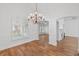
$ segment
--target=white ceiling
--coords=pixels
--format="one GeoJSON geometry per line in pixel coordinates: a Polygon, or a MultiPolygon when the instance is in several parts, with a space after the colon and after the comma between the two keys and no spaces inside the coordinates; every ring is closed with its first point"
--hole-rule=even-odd
{"type": "Polygon", "coordinates": [[[73,4],[69,3],[71,4],[66,3],[60,4],[55,4],[51,3],[53,4],[39,4],[39,8],[43,14],[47,15],[48,16],[79,16],[79,4],[73,4]]]}
{"type": "MultiPolygon", "coordinates": [[[[41,13],[45,16],[47,16],[52,17],[50,16],[54,17],[67,16],[79,16],[79,3],[68,3],[70,4],[66,3],[39,3],[38,6],[38,11],[41,13]]],[[[11,4],[0,4],[0,7],[2,10],[6,8],[7,8],[7,10],[12,11],[10,13],[16,11],[17,10],[19,14],[20,11],[24,13],[26,13],[26,15],[27,15],[32,12],[33,12],[35,8],[35,4],[33,3],[21,3],[17,4],[19,3],[13,4],[9,3],[11,4]],[[11,9],[10,10],[10,8],[11,8],[11,9]],[[12,10],[13,8],[13,11],[12,10]],[[5,8],[4,8],[4,7],[5,7],[5,8]]],[[[21,14],[22,14],[22,13],[21,12],[21,14]]]]}

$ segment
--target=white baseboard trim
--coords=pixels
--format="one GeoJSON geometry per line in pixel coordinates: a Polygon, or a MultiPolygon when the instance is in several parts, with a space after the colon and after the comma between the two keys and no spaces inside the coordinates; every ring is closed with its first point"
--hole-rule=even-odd
{"type": "Polygon", "coordinates": [[[15,47],[22,44],[30,42],[36,39],[31,39],[33,40],[27,40],[29,41],[26,40],[18,42],[15,42],[15,44],[11,44],[6,46],[7,47],[0,48],[0,51],[10,48],[15,47]]]}
{"type": "Polygon", "coordinates": [[[49,42],[49,44],[56,46],[57,46],[57,42],[49,42]]]}

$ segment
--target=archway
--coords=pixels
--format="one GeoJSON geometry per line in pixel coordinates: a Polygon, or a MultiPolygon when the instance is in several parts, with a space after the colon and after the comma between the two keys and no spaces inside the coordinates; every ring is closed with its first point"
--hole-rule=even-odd
{"type": "Polygon", "coordinates": [[[70,53],[71,52],[73,53],[69,55],[74,55],[72,54],[77,55],[79,47],[78,49],[78,45],[79,33],[79,29],[78,25],[79,21],[79,17],[75,16],[68,16],[66,17],[62,17],[58,19],[57,20],[57,42],[61,44],[57,44],[62,48],[60,49],[63,49],[68,52],[70,53]]]}

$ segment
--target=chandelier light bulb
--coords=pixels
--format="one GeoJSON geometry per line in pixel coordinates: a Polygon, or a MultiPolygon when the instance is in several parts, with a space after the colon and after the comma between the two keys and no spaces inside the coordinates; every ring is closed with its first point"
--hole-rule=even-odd
{"type": "Polygon", "coordinates": [[[36,10],[34,14],[38,14],[38,12],[36,10]]]}
{"type": "Polygon", "coordinates": [[[30,12],[30,16],[33,16],[32,12],[31,14],[30,12]]]}
{"type": "Polygon", "coordinates": [[[39,14],[39,16],[42,16],[42,14],[39,14]]]}
{"type": "Polygon", "coordinates": [[[34,21],[32,22],[34,23],[38,23],[39,21],[43,21],[44,17],[43,15],[38,13],[37,7],[37,3],[36,6],[36,11],[35,9],[34,13],[30,13],[29,17],[28,15],[28,20],[34,21]]]}

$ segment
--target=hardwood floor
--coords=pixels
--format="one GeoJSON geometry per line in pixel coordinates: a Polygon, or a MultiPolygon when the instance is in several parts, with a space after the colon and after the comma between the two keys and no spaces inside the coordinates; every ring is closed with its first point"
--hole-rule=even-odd
{"type": "Polygon", "coordinates": [[[75,55],[75,53],[73,53],[73,51],[76,51],[76,47],[75,47],[76,43],[74,43],[73,41],[77,42],[77,41],[75,41],[75,38],[73,39],[71,37],[66,37],[66,39],[63,39],[62,41],[58,43],[58,46],[57,47],[50,44],[41,44],[39,40],[37,40],[27,43],[11,48],[2,51],[0,51],[0,56],[66,56],[66,55],[75,55]],[[74,49],[70,49],[74,47],[74,49]],[[61,43],[61,42],[63,42],[61,43]],[[70,48],[70,47],[72,47],[70,48]],[[68,45],[69,45],[69,46],[68,45]]]}
{"type": "Polygon", "coordinates": [[[19,46],[7,49],[1,52],[0,51],[0,55],[5,55],[3,56],[7,55],[5,56],[10,55],[11,57],[11,55],[15,56],[19,56],[24,55],[22,56],[29,55],[27,56],[31,55],[29,56],[35,56],[33,55],[38,56],[52,55],[56,55],[60,54],[61,55],[65,55],[61,53],[55,48],[57,47],[50,45],[48,45],[44,46],[46,45],[42,45],[38,42],[40,41],[33,41],[28,43],[27,43],[19,46]],[[58,51],[58,52],[57,53],[57,51],[58,51]]]}
{"type": "Polygon", "coordinates": [[[77,55],[78,53],[77,49],[78,47],[78,38],[74,37],[66,36],[65,38],[58,43],[58,49],[63,49],[63,53],[65,53],[67,55],[77,55]]]}

